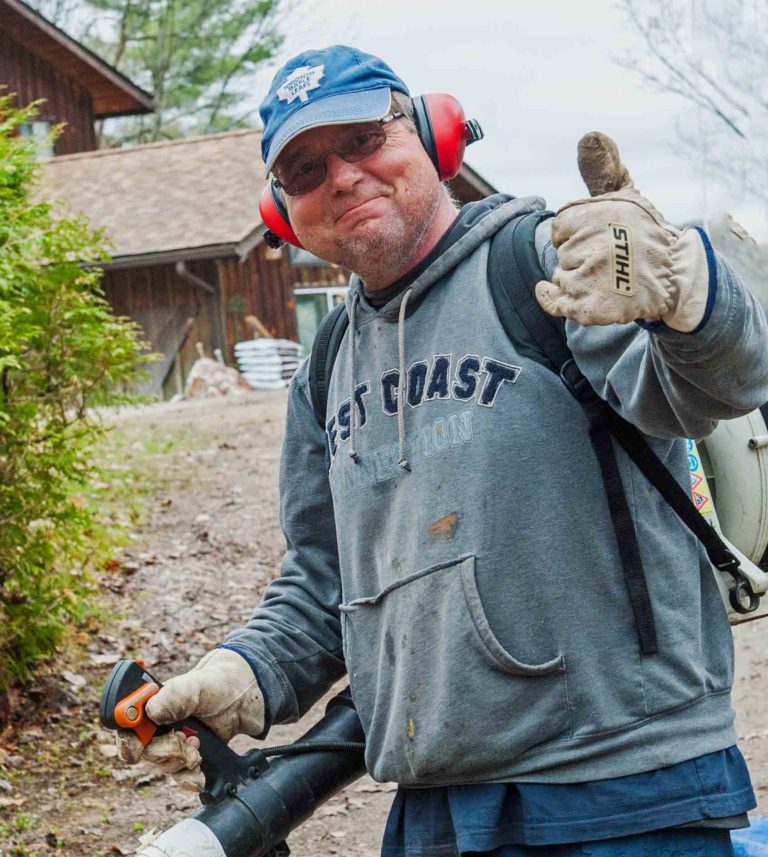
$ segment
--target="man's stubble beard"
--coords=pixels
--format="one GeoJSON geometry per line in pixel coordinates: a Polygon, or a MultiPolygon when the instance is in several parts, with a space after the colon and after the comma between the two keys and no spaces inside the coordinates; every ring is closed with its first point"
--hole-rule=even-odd
{"type": "Polygon", "coordinates": [[[413,223],[408,223],[399,211],[399,216],[390,218],[374,234],[342,236],[336,239],[339,255],[338,263],[356,273],[365,282],[376,283],[381,288],[392,282],[408,270],[400,270],[415,253],[436,215],[440,201],[438,185],[438,190],[413,223]]]}

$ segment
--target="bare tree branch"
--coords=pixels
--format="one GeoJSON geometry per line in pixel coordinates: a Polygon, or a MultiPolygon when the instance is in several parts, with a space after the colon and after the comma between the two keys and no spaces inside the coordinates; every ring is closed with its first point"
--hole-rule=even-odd
{"type": "MultiPolygon", "coordinates": [[[[709,95],[690,76],[683,64],[679,65],[656,44],[649,29],[643,22],[636,8],[635,0],[624,0],[624,5],[638,31],[642,35],[651,54],[671,76],[672,80],[680,81],[683,85],[688,98],[695,101],[708,109],[728,127],[741,138],[745,138],[745,134],[734,121],[723,112],[709,95]]],[[[658,83],[673,92],[682,93],[679,86],[669,81],[662,83],[660,79],[651,75],[638,66],[637,70],[650,81],[658,83]]]]}
{"type": "Polygon", "coordinates": [[[768,62],[765,45],[768,40],[768,5],[762,0],[696,0],[687,5],[674,0],[619,0],[642,46],[635,58],[616,58],[617,64],[629,69],[660,91],[675,95],[696,106],[699,111],[695,133],[681,121],[678,131],[682,151],[702,170],[764,204],[768,203],[768,62]]]}

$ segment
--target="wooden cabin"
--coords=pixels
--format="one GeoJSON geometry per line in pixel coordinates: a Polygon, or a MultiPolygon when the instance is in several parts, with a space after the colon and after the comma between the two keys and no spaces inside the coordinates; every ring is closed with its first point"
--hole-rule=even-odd
{"type": "MultiPolygon", "coordinates": [[[[54,158],[46,163],[43,182],[45,197],[62,199],[72,211],[85,214],[94,225],[104,228],[112,243],[112,260],[106,267],[103,286],[116,313],[129,316],[141,324],[154,350],[162,354],[146,392],[168,396],[180,391],[188,372],[197,356],[196,343],[201,342],[210,357],[219,348],[228,364],[234,361],[234,343],[252,336],[249,317],[254,317],[275,337],[299,341],[307,353],[320,319],[345,294],[349,273],[295,248],[268,249],[263,239],[265,228],[258,213],[258,199],[265,182],[259,130],[238,131],[54,158]]],[[[453,184],[453,191],[461,202],[482,198],[495,190],[466,165],[453,184]]]]}
{"type": "Polygon", "coordinates": [[[15,96],[20,107],[43,98],[37,119],[21,129],[22,133],[42,140],[54,125],[64,123],[65,127],[48,155],[68,154],[96,149],[95,121],[109,117],[153,112],[152,97],[99,57],[19,0],[0,0],[0,86],[15,96]]]}
{"type": "MultiPolygon", "coordinates": [[[[197,356],[197,342],[211,355],[219,350],[226,362],[234,361],[234,343],[252,336],[255,324],[276,337],[298,341],[307,353],[319,321],[345,293],[349,273],[296,248],[268,249],[263,239],[265,229],[258,213],[258,199],[265,182],[259,130],[245,130],[118,149],[96,150],[95,120],[113,116],[152,112],[152,96],[19,0],[0,0],[0,84],[15,94],[20,105],[45,98],[38,120],[21,131],[42,139],[53,124],[67,123],[43,169],[41,196],[62,202],[62,210],[85,215],[93,226],[103,228],[111,244],[112,260],[105,267],[103,288],[115,312],[139,322],[152,349],[161,355],[143,392],[168,396],[181,391],[187,374],[197,356]]],[[[481,198],[495,190],[467,165],[451,185],[461,203],[481,198]]]]}
{"type": "MultiPolygon", "coordinates": [[[[296,248],[268,249],[263,239],[265,230],[258,212],[258,199],[265,182],[259,131],[245,130],[118,149],[97,150],[94,122],[107,117],[152,112],[152,96],[19,0],[0,0],[0,83],[16,95],[19,105],[45,98],[38,119],[22,132],[42,139],[54,123],[66,125],[43,169],[41,196],[62,202],[62,210],[85,215],[93,226],[103,228],[111,244],[112,260],[105,267],[103,288],[115,312],[139,322],[152,349],[161,355],[143,392],[168,396],[180,391],[201,343],[209,356],[219,350],[226,362],[233,362],[235,342],[253,336],[254,324],[277,337],[298,341],[307,352],[320,319],[345,293],[349,273],[296,248]]],[[[495,190],[471,169],[464,167],[452,186],[461,202],[482,198],[495,190]]]]}

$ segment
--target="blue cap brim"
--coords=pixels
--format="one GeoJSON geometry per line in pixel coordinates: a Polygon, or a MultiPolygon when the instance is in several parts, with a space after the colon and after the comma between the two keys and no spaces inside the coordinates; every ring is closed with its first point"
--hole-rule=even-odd
{"type": "Polygon", "coordinates": [[[271,142],[266,160],[266,174],[268,175],[276,159],[285,145],[305,130],[323,125],[346,124],[383,118],[390,112],[391,91],[389,87],[335,95],[309,103],[297,112],[281,126],[271,142]]]}

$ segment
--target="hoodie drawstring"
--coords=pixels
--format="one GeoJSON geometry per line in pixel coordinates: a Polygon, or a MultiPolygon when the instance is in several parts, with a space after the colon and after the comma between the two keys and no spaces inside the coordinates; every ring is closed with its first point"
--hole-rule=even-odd
{"type": "Polygon", "coordinates": [[[406,395],[405,346],[405,320],[407,303],[412,292],[410,287],[405,293],[399,309],[398,326],[399,368],[398,400],[397,416],[398,420],[399,468],[410,472],[411,468],[406,455],[405,420],[404,416],[406,400],[406,395]]]}
{"type": "Polygon", "coordinates": [[[351,341],[350,348],[350,375],[351,381],[350,404],[350,412],[349,416],[350,426],[350,439],[349,456],[355,464],[359,463],[359,456],[355,448],[356,428],[356,319],[356,311],[359,295],[355,292],[352,296],[349,312],[350,330],[351,341]]]}
{"type": "MultiPolygon", "coordinates": [[[[410,471],[411,467],[406,454],[405,420],[404,415],[406,400],[405,337],[405,320],[407,304],[413,289],[409,288],[405,293],[400,305],[398,323],[399,373],[397,415],[398,425],[398,442],[399,456],[398,465],[402,470],[410,471]]],[[[359,463],[360,459],[356,449],[356,412],[357,408],[356,395],[356,311],[359,298],[358,293],[353,293],[349,308],[350,330],[351,341],[350,346],[350,410],[349,421],[350,437],[349,456],[355,464],[359,463]]]]}

